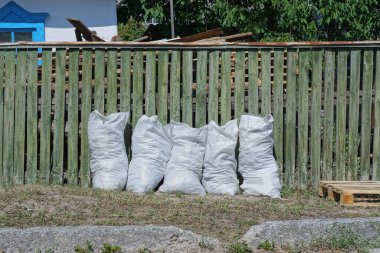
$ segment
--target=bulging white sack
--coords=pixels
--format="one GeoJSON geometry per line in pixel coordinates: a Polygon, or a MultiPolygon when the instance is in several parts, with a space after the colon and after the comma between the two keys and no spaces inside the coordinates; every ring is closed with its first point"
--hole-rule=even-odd
{"type": "Polygon", "coordinates": [[[170,158],[166,168],[163,185],[158,190],[162,192],[179,192],[187,194],[192,194],[205,195],[205,191],[200,181],[202,176],[202,168],[207,138],[207,126],[200,128],[192,128],[184,123],[176,122],[171,122],[171,140],[173,145],[170,158]]]}
{"type": "Polygon", "coordinates": [[[129,165],[128,177],[126,190],[142,193],[155,189],[163,178],[166,166],[169,159],[172,147],[171,141],[165,129],[156,116],[148,117],[144,115],[138,120],[132,135],[132,159],[129,165]]]}
{"type": "Polygon", "coordinates": [[[273,134],[273,117],[270,115],[264,117],[249,115],[243,115],[240,120],[239,131],[239,139],[240,143],[239,152],[239,163],[238,170],[241,174],[243,178],[242,190],[247,194],[268,196],[276,198],[280,198],[280,190],[281,186],[278,174],[278,167],[273,154],[273,147],[274,143],[273,134]]]}
{"type": "Polygon", "coordinates": [[[113,113],[107,116],[104,116],[96,110],[90,114],[88,128],[88,135],[91,154],[90,169],[91,167],[92,181],[93,187],[102,189],[117,190],[123,190],[127,181],[128,165],[128,160],[124,140],[124,131],[130,114],[127,112],[113,113]]]}
{"type": "Polygon", "coordinates": [[[204,161],[204,165],[202,183],[207,193],[218,194],[224,194],[233,195],[239,192],[239,182],[237,178],[237,162],[235,156],[235,149],[237,144],[238,134],[238,127],[237,120],[231,120],[223,126],[219,126],[216,122],[212,121],[208,123],[208,133],[206,149],[204,161]]]}

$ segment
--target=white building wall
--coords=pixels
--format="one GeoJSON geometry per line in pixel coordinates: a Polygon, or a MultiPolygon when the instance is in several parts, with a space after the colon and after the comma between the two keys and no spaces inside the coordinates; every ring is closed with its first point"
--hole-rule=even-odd
{"type": "MultiPolygon", "coordinates": [[[[110,41],[113,36],[117,34],[116,0],[12,0],[29,12],[45,12],[49,14],[46,20],[45,27],[45,40],[49,42],[58,41],[76,41],[76,38],[73,26],[65,18],[72,18],[79,19],[92,30],[96,31],[98,36],[102,38],[106,41],[110,41]]],[[[9,0],[0,0],[0,8],[9,2],[9,0]]]]}

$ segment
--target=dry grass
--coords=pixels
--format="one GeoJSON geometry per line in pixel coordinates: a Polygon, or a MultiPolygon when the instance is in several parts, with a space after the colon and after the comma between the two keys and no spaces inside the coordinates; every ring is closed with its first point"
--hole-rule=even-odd
{"type": "Polygon", "coordinates": [[[125,192],[104,191],[74,187],[48,186],[19,186],[6,189],[0,189],[0,227],[60,226],[65,225],[144,225],[148,224],[161,225],[171,225],[190,230],[203,235],[214,236],[225,242],[230,242],[247,231],[250,226],[259,223],[269,220],[281,220],[311,218],[346,217],[379,216],[378,208],[342,207],[338,204],[327,201],[309,192],[289,191],[283,191],[283,199],[260,198],[241,195],[232,197],[220,196],[208,196],[204,197],[192,196],[187,196],[180,194],[151,194],[141,195],[125,192]]]}

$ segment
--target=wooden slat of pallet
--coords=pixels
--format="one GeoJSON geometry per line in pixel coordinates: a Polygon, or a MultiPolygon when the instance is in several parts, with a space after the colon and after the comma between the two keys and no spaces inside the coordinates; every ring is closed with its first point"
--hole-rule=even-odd
{"type": "Polygon", "coordinates": [[[351,181],[347,182],[341,181],[320,181],[319,192],[320,196],[325,196],[327,193],[327,199],[335,201],[339,200],[341,204],[346,205],[356,205],[358,202],[362,205],[366,200],[368,204],[376,204],[370,202],[378,202],[376,206],[380,206],[380,181],[363,181],[365,182],[357,181],[351,181]],[[365,195],[364,197],[360,195],[365,195]]]}

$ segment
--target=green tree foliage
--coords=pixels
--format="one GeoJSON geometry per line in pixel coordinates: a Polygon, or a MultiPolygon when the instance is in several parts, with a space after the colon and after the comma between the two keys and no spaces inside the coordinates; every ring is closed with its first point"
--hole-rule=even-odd
{"type": "MultiPolygon", "coordinates": [[[[380,0],[213,0],[174,0],[176,35],[184,36],[220,27],[228,34],[251,31],[257,40],[275,41],[326,40],[357,40],[376,39],[380,37],[380,0]]],[[[151,18],[156,18],[160,23],[166,35],[170,35],[170,15],[169,0],[123,0],[119,3],[118,12],[119,21],[124,23],[131,17],[140,21],[151,18]]]]}

